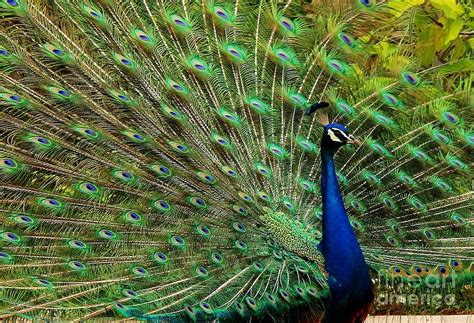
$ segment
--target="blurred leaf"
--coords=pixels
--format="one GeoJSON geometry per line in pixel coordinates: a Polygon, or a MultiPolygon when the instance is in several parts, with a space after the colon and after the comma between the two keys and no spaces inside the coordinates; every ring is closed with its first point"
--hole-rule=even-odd
{"type": "Polygon", "coordinates": [[[449,43],[451,41],[457,38],[464,24],[464,21],[459,19],[454,20],[450,19],[448,19],[443,28],[444,39],[444,43],[445,45],[449,43]]]}
{"type": "Polygon", "coordinates": [[[474,38],[470,38],[468,41],[471,48],[474,49],[474,38]]]}
{"type": "Polygon", "coordinates": [[[441,29],[438,25],[428,24],[419,32],[418,37],[417,52],[421,62],[422,66],[431,66],[435,58],[435,54],[440,48],[442,37],[441,29]]]}
{"type": "Polygon", "coordinates": [[[415,6],[423,4],[426,0],[389,0],[387,5],[391,10],[392,8],[392,13],[395,17],[399,17],[400,16],[407,10],[415,6]]]}
{"type": "Polygon", "coordinates": [[[465,41],[459,37],[453,41],[454,48],[452,56],[452,60],[456,60],[463,56],[465,52],[469,45],[465,43],[465,41]]]}
{"type": "Polygon", "coordinates": [[[456,62],[448,63],[450,64],[445,65],[438,70],[438,74],[440,75],[444,75],[457,73],[464,72],[474,72],[474,61],[469,59],[463,59],[456,62]]]}
{"type": "Polygon", "coordinates": [[[431,4],[437,9],[441,10],[443,12],[444,16],[451,19],[455,19],[457,18],[464,13],[464,10],[462,6],[456,3],[456,0],[430,0],[431,4]]]}

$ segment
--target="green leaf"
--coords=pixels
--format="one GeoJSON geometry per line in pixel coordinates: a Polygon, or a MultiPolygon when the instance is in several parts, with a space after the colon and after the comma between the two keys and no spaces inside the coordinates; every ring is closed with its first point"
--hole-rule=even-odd
{"type": "Polygon", "coordinates": [[[448,19],[446,23],[443,28],[444,40],[444,45],[448,44],[451,41],[457,38],[464,24],[464,21],[459,19],[456,20],[448,19]]]}
{"type": "Polygon", "coordinates": [[[438,70],[439,75],[443,76],[444,75],[457,73],[468,72],[474,72],[474,60],[471,60],[467,58],[465,59],[460,59],[460,60],[449,63],[442,67],[438,70]]]}
{"type": "Polygon", "coordinates": [[[422,66],[428,66],[432,64],[435,54],[437,47],[437,36],[440,34],[436,27],[432,25],[428,25],[422,29],[418,36],[417,52],[420,59],[422,66]]]}
{"type": "Polygon", "coordinates": [[[401,16],[404,12],[413,7],[416,6],[423,4],[426,0],[389,0],[387,6],[391,9],[392,13],[395,17],[397,17],[401,16]]]}
{"type": "Polygon", "coordinates": [[[444,14],[445,17],[451,19],[455,19],[457,18],[464,13],[463,7],[455,2],[457,1],[455,0],[431,0],[431,4],[437,9],[441,10],[444,14]]]}
{"type": "Polygon", "coordinates": [[[471,48],[474,49],[474,38],[470,38],[468,41],[471,48]]]}

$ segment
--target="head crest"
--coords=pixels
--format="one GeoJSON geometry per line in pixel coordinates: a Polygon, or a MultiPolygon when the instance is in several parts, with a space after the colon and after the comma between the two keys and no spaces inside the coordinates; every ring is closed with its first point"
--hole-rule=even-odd
{"type": "Polygon", "coordinates": [[[329,103],[325,102],[318,102],[313,104],[305,111],[305,115],[309,116],[310,115],[314,113],[316,113],[315,117],[318,122],[324,126],[325,126],[330,123],[329,122],[329,118],[327,112],[323,112],[322,109],[329,106],[329,103]]]}

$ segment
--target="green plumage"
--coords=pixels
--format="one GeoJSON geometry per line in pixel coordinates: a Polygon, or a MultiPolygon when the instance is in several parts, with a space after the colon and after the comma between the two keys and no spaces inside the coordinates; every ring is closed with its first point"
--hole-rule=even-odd
{"type": "Polygon", "coordinates": [[[459,25],[468,25],[470,5],[463,1],[445,9],[439,1],[330,3],[305,5],[299,3],[190,1],[138,1],[0,0],[0,276],[0,318],[71,320],[112,317],[173,320],[247,320],[252,316],[282,318],[296,308],[310,309],[312,317],[321,317],[328,288],[323,256],[317,248],[322,235],[319,144],[322,131],[315,116],[304,116],[304,112],[313,102],[330,101],[329,120],[342,122],[364,143],[360,148],[344,147],[335,157],[346,208],[376,282],[396,280],[412,282],[415,277],[455,277],[462,311],[470,307],[463,289],[473,276],[472,211],[472,102],[473,42],[459,25]]]}

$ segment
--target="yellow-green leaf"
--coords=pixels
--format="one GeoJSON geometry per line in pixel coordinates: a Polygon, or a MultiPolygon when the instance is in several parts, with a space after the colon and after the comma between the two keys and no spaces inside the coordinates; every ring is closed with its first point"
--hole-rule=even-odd
{"type": "Polygon", "coordinates": [[[470,38],[468,41],[471,48],[474,49],[474,38],[470,38]]]}
{"type": "Polygon", "coordinates": [[[423,4],[426,0],[389,0],[387,6],[391,9],[392,13],[395,17],[399,17],[400,16],[407,10],[415,6],[423,4]]]}
{"type": "Polygon", "coordinates": [[[464,23],[461,19],[456,20],[453,20],[449,19],[443,28],[444,39],[444,43],[445,45],[449,43],[451,41],[457,38],[464,24],[464,23]]]}
{"type": "Polygon", "coordinates": [[[455,0],[430,0],[431,4],[437,9],[441,10],[443,12],[444,16],[450,19],[455,19],[457,18],[464,13],[463,7],[455,2],[457,1],[455,0]]]}

